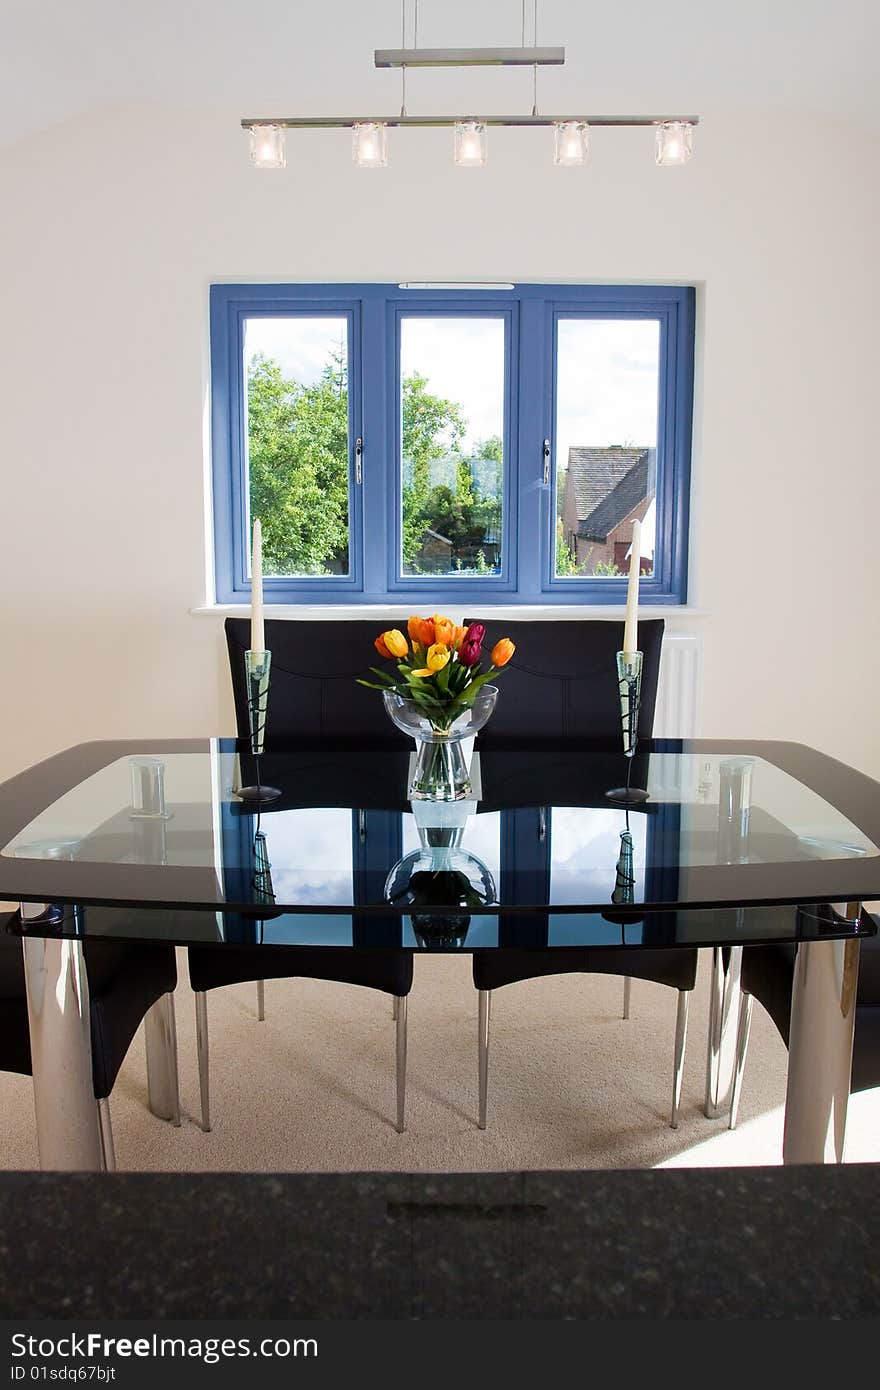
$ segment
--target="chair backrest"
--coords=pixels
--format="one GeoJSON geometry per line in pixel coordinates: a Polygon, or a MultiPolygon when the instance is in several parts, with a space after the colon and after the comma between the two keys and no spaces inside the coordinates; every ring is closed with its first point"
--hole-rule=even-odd
{"type": "MultiPolygon", "coordinates": [[[[266,727],[267,739],[296,739],[321,737],[377,747],[410,747],[410,742],[386,715],[380,692],[356,684],[356,679],[382,663],[373,645],[380,625],[369,621],[302,621],[268,620],[265,625],[267,647],[271,653],[271,680],[266,727]]],[[[248,619],[226,618],[225,628],[239,737],[247,738],[249,733],[244,655],[250,644],[250,623],[248,619]]]]}
{"type": "MultiPolygon", "coordinates": [[[[490,644],[507,635],[516,645],[517,651],[498,682],[499,694],[493,715],[479,735],[480,746],[515,738],[621,738],[621,718],[615,655],[622,647],[624,624],[616,621],[489,621],[487,637],[490,644]]],[[[639,620],[638,643],[643,656],[639,733],[643,739],[652,735],[664,624],[663,619],[639,620]]]]}

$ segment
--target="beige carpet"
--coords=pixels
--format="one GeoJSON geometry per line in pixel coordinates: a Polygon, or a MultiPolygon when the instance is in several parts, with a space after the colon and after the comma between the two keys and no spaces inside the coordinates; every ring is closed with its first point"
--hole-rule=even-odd
{"type": "MultiPolygon", "coordinates": [[[[177,1002],[183,1125],[177,1130],[147,1112],[142,1042],[136,1039],[113,1093],[112,1112],[119,1168],[180,1170],[461,1170],[779,1163],[787,1052],[766,1015],[756,1006],[739,1128],[729,1134],[724,1120],[708,1121],[702,1113],[707,1029],[708,962],[704,959],[691,1007],[680,1129],[668,1128],[676,995],[666,988],[634,982],[630,1021],[621,1020],[622,981],[606,977],[560,977],[516,985],[497,992],[493,1000],[489,1127],[484,1134],[476,1128],[476,996],[471,982],[469,957],[419,956],[410,1004],[407,1133],[394,1131],[394,1031],[389,1000],[367,990],[314,981],[269,981],[266,986],[267,1020],[258,1023],[254,985],[215,991],[209,996],[214,1131],[204,1135],[199,1126],[193,1005],[183,954],[177,1002]]],[[[37,1160],[29,1079],[0,1073],[0,1165],[9,1168],[35,1167],[37,1160]]],[[[852,1098],[847,1159],[880,1161],[880,1094],[879,1090],[852,1098]]]]}

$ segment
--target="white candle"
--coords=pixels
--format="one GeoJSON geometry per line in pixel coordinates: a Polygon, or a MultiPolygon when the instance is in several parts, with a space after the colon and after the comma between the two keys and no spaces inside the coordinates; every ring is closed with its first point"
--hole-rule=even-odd
{"type": "Polygon", "coordinates": [[[263,608],[262,559],[262,539],[261,522],[258,517],[253,524],[252,576],[251,631],[251,651],[261,653],[265,651],[265,642],[263,608]]]}
{"type": "Polygon", "coordinates": [[[623,650],[629,656],[638,650],[637,619],[641,550],[641,522],[637,519],[633,524],[633,531],[628,580],[623,650]]]}

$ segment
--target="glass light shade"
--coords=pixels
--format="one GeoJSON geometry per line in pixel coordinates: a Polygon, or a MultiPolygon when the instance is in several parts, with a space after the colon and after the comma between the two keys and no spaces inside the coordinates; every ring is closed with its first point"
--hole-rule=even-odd
{"type": "Polygon", "coordinates": [[[660,166],[674,166],[686,164],[691,157],[693,146],[693,126],[686,122],[666,122],[656,127],[656,163],[660,166]]]}
{"type": "Polygon", "coordinates": [[[585,162],[589,152],[589,127],[587,123],[576,121],[554,122],[554,164],[560,167],[571,167],[581,165],[585,162]]]}
{"type": "Polygon", "coordinates": [[[267,123],[251,127],[250,157],[256,168],[263,169],[277,169],[286,167],[285,142],[285,131],[282,125],[267,123]]]}
{"type": "Polygon", "coordinates": [[[355,165],[365,168],[385,167],[387,163],[387,128],[383,122],[361,122],[353,126],[352,152],[355,165]]]}
{"type": "Polygon", "coordinates": [[[487,162],[487,131],[484,123],[476,121],[456,122],[454,129],[454,162],[461,167],[483,167],[487,162]]]}

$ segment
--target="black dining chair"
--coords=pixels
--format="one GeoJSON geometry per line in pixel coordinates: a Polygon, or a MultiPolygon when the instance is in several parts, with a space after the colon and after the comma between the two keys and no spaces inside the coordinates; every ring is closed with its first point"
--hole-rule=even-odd
{"type": "MultiPolygon", "coordinates": [[[[499,683],[500,692],[493,716],[478,737],[478,747],[486,750],[527,740],[533,746],[542,740],[559,745],[567,739],[616,740],[622,752],[621,717],[615,658],[623,643],[623,623],[599,620],[595,621],[507,621],[499,625],[498,636],[509,636],[517,648],[499,683]]],[[[532,947],[521,950],[476,950],[473,954],[473,981],[478,993],[478,1040],[479,1128],[487,1126],[489,1039],[492,991],[510,984],[549,975],[578,973],[624,976],[623,1018],[630,1017],[630,981],[634,977],[676,989],[678,995],[674,1047],[671,1128],[678,1125],[689,1002],[696,980],[698,951],[687,946],[670,949],[532,947]]],[[[639,621],[638,642],[644,657],[638,730],[640,738],[651,737],[656,703],[664,623],[662,619],[639,621]]]]}
{"type": "MultiPolygon", "coordinates": [[[[737,1123],[754,1000],[758,1000],[770,1016],[784,1042],[788,1047],[797,945],[792,943],[772,943],[744,947],[741,965],[741,995],[737,1034],[734,1077],[728,1127],[733,1130],[737,1123]]],[[[860,945],[850,1092],[855,1092],[880,1087],[880,935],[862,938],[860,945]]]]}
{"type": "MultiPolygon", "coordinates": [[[[338,740],[358,747],[407,749],[410,741],[390,722],[376,693],[356,684],[356,680],[377,658],[373,644],[378,625],[360,621],[322,622],[270,620],[265,623],[266,643],[272,655],[271,686],[266,727],[267,740],[338,740]]],[[[366,987],[392,996],[396,1036],[396,1129],[405,1130],[405,1104],[408,1000],[413,978],[412,953],[401,949],[360,947],[356,950],[333,947],[250,946],[189,946],[189,975],[195,998],[202,1129],[211,1130],[207,991],[226,985],[257,982],[257,1018],[265,1019],[264,981],[269,978],[312,978],[366,987]]],[[[250,731],[243,657],[250,644],[250,622],[244,619],[226,618],[225,631],[239,738],[246,740],[250,731]]]]}
{"type": "MultiPolygon", "coordinates": [[[[168,1003],[168,1025],[171,1040],[168,1085],[172,1103],[172,1124],[180,1125],[173,996],[178,981],[174,946],[85,940],[83,948],[89,991],[90,1029],[94,1090],[105,1171],[115,1169],[115,1155],[109,1105],[109,1097],[132,1041],[148,1010],[166,995],[168,1003]]],[[[0,919],[0,1070],[30,1075],[32,1071],[25,974],[21,940],[15,929],[20,921],[17,912],[0,919]]]]}

